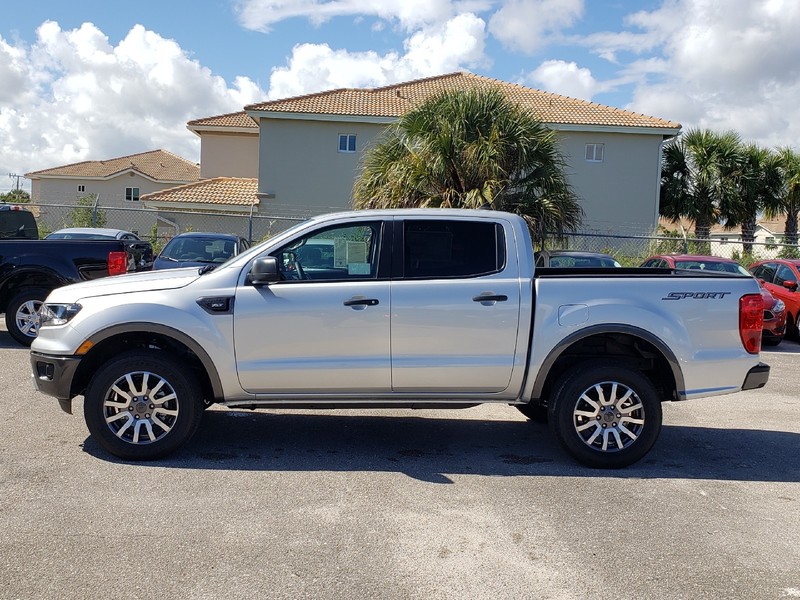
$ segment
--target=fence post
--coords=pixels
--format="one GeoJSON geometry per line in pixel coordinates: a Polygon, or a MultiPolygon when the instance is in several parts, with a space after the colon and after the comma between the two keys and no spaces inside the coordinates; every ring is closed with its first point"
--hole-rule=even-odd
{"type": "Polygon", "coordinates": [[[96,227],[97,225],[97,213],[99,201],[99,194],[96,194],[92,212],[92,227],[96,227]]]}
{"type": "Polygon", "coordinates": [[[251,204],[248,221],[248,243],[252,244],[253,217],[255,202],[251,202],[251,204]]]}

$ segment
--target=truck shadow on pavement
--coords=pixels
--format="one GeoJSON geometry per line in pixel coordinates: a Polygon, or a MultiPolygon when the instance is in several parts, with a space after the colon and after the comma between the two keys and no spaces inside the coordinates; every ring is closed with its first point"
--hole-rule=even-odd
{"type": "MultiPolygon", "coordinates": [[[[450,484],[461,475],[502,476],[564,476],[622,478],[671,478],[777,482],[800,482],[799,433],[738,429],[732,430],[665,425],[654,449],[639,463],[621,470],[593,470],[578,464],[560,448],[547,426],[526,421],[511,408],[508,421],[397,416],[309,414],[209,410],[193,440],[176,453],[160,461],[130,464],[185,469],[280,472],[325,471],[398,472],[424,482],[450,484]]],[[[90,436],[85,442],[84,451],[100,459],[125,464],[103,451],[90,436]]]]}

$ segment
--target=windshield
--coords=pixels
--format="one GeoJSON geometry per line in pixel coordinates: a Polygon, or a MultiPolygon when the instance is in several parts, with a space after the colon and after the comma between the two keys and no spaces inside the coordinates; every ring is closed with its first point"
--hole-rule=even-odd
{"type": "Polygon", "coordinates": [[[236,254],[236,244],[234,240],[229,238],[197,237],[179,237],[171,240],[161,252],[160,257],[174,261],[213,264],[222,264],[236,254]]]}
{"type": "Polygon", "coordinates": [[[696,260],[684,260],[675,262],[675,268],[680,269],[699,270],[708,271],[733,273],[752,277],[752,274],[736,262],[696,260]]]}

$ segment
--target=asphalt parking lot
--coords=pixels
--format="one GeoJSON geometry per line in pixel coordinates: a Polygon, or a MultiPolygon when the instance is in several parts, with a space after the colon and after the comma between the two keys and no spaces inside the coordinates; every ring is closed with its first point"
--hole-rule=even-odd
{"type": "Polygon", "coordinates": [[[800,598],[800,401],[797,390],[800,344],[786,341],[761,357],[773,367],[767,388],[723,397],[664,405],[665,425],[656,447],[640,464],[618,472],[595,471],[578,466],[556,446],[546,427],[529,423],[512,407],[488,406],[458,411],[233,411],[211,408],[192,443],[165,461],[131,465],[108,456],[88,436],[77,400],[73,417],[62,412],[55,401],[32,391],[27,351],[0,330],[0,598],[310,598],[563,599],[800,598]]]}

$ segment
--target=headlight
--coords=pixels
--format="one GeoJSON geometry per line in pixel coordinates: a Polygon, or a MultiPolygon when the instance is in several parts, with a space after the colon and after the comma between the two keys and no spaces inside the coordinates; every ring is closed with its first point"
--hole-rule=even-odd
{"type": "Polygon", "coordinates": [[[40,310],[40,326],[51,326],[64,325],[77,315],[82,308],[80,304],[75,303],[71,304],[61,304],[45,303],[40,310]]]}
{"type": "Polygon", "coordinates": [[[785,303],[781,300],[777,300],[773,308],[773,312],[779,313],[784,311],[785,309],[785,303]]]}

